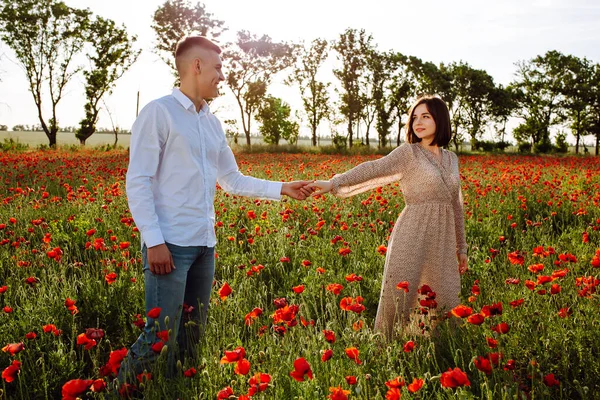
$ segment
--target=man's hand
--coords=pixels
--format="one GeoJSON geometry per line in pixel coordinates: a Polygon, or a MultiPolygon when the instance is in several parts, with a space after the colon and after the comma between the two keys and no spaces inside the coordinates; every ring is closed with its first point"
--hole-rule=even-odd
{"type": "Polygon", "coordinates": [[[468,264],[467,266],[468,260],[467,254],[461,253],[460,252],[457,256],[458,258],[459,268],[459,272],[461,275],[465,273],[468,269],[468,264]]]}
{"type": "Polygon", "coordinates": [[[168,274],[172,272],[172,270],[176,269],[173,261],[172,256],[166,244],[164,243],[159,245],[148,248],[147,251],[148,264],[149,264],[151,272],[156,275],[164,275],[168,274]]]}
{"type": "Polygon", "coordinates": [[[281,190],[281,195],[286,195],[297,200],[304,200],[309,197],[312,191],[305,187],[313,181],[295,181],[293,182],[287,182],[283,183],[281,190]]]}

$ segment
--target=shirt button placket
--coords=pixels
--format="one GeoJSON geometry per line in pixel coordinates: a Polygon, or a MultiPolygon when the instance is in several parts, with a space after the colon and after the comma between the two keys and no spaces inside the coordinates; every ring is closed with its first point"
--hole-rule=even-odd
{"type": "Polygon", "coordinates": [[[206,164],[207,162],[206,150],[205,135],[202,134],[202,120],[203,116],[202,112],[198,114],[198,135],[200,142],[201,163],[203,171],[201,171],[203,177],[204,197],[205,199],[204,204],[205,210],[204,214],[207,220],[205,221],[204,238],[203,242],[208,244],[209,234],[208,217],[210,212],[209,201],[211,201],[209,194],[208,169],[206,164]]]}

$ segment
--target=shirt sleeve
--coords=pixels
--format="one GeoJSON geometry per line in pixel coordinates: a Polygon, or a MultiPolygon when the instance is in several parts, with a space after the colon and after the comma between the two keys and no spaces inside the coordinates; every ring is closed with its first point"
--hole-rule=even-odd
{"type": "Polygon", "coordinates": [[[331,193],[338,197],[349,197],[392,182],[400,180],[407,170],[414,159],[412,148],[409,144],[405,143],[385,156],[379,159],[362,163],[344,173],[336,175],[331,179],[332,187],[331,193]]]}
{"type": "Polygon", "coordinates": [[[164,243],[164,238],[160,228],[154,202],[152,187],[152,181],[157,173],[160,157],[168,136],[169,126],[168,115],[160,103],[153,101],[143,108],[132,127],[129,163],[126,179],[126,189],[130,210],[137,227],[141,231],[142,240],[148,248],[164,243]]]}
{"type": "Polygon", "coordinates": [[[457,253],[467,254],[468,247],[466,241],[465,229],[464,216],[464,201],[461,187],[460,182],[460,176],[458,166],[458,158],[456,154],[452,153],[455,160],[455,173],[459,175],[459,186],[457,191],[452,201],[454,213],[455,228],[456,236],[457,249],[457,253]]]}
{"type": "Polygon", "coordinates": [[[280,200],[281,196],[282,182],[277,182],[246,176],[240,172],[233,153],[226,140],[223,133],[223,139],[218,158],[217,179],[220,186],[227,192],[244,196],[261,198],[275,200],[280,200]]]}

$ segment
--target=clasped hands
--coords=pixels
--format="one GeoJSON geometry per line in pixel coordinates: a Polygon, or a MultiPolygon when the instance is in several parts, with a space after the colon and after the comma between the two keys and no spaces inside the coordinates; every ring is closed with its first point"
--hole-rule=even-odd
{"type": "Polygon", "coordinates": [[[332,187],[332,183],[329,181],[295,181],[283,183],[281,191],[281,195],[286,195],[297,200],[304,200],[312,195],[314,196],[326,193],[330,191],[332,187]]]}

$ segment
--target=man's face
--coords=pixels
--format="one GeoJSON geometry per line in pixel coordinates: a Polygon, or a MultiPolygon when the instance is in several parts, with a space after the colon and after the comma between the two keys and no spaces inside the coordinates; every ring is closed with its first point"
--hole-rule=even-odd
{"type": "Polygon", "coordinates": [[[211,99],[216,98],[219,94],[218,84],[225,80],[222,70],[222,62],[219,54],[215,51],[203,49],[199,49],[198,53],[199,57],[194,60],[195,67],[197,75],[197,84],[198,91],[204,99],[211,99]]]}

